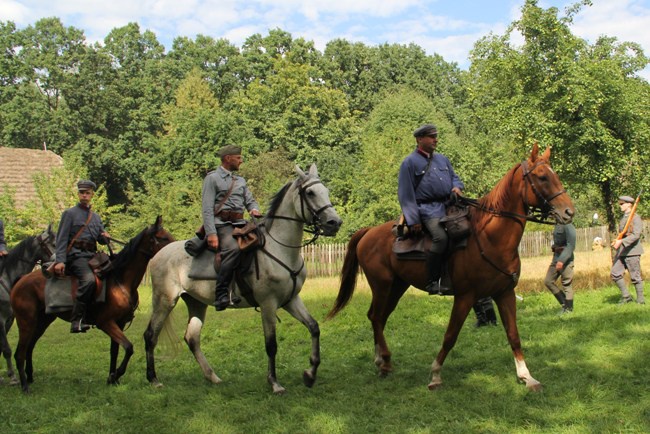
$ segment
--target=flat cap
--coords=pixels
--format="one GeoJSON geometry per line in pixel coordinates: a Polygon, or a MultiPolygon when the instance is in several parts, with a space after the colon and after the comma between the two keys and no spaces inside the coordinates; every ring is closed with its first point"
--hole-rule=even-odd
{"type": "Polygon", "coordinates": [[[424,124],[415,130],[413,134],[414,137],[422,137],[431,135],[437,133],[437,129],[435,125],[431,124],[424,124]]]}
{"type": "Polygon", "coordinates": [[[78,191],[87,190],[91,190],[95,191],[96,189],[96,184],[93,182],[89,180],[80,180],[77,184],[78,191]]]}
{"type": "Polygon", "coordinates": [[[629,196],[619,196],[618,200],[620,201],[618,202],[633,203],[635,202],[635,199],[629,196]]]}
{"type": "Polygon", "coordinates": [[[241,155],[242,148],[238,146],[234,145],[227,145],[218,150],[218,156],[221,158],[228,155],[241,155]]]}

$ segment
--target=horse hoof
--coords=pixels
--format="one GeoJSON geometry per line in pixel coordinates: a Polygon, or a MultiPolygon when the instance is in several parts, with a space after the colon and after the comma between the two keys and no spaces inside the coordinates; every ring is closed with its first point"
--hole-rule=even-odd
{"type": "Polygon", "coordinates": [[[303,374],[303,381],[305,385],[309,388],[310,388],[314,385],[315,381],[315,377],[307,370],[305,370],[303,374]]]}
{"type": "Polygon", "coordinates": [[[536,381],[526,384],[527,389],[533,392],[538,392],[542,391],[543,387],[541,383],[537,381],[536,381]]]}
{"type": "Polygon", "coordinates": [[[274,385],[273,388],[273,393],[276,395],[283,395],[286,391],[287,390],[283,387],[279,385],[274,385]]]}
{"type": "Polygon", "coordinates": [[[432,391],[437,389],[441,387],[443,383],[439,382],[435,382],[433,381],[428,384],[428,390],[432,391]]]}
{"type": "Polygon", "coordinates": [[[15,378],[11,378],[9,382],[10,387],[11,386],[15,386],[20,384],[19,380],[15,378]]]}

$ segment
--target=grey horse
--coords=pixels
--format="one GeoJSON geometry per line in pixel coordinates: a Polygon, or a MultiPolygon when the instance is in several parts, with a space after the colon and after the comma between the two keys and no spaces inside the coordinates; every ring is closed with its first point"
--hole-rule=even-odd
{"type": "MultiPolygon", "coordinates": [[[[276,311],[281,307],[307,327],[311,335],[310,367],[303,372],[303,382],[310,388],[315,382],[317,369],[320,363],[320,332],[318,324],[308,311],[299,295],[307,274],[300,250],[303,240],[303,231],[307,225],[317,235],[334,236],[342,223],[330,201],[328,190],[319,179],[316,166],[312,165],[307,174],[296,166],[298,177],[295,181],[287,183],[274,197],[264,220],[260,226],[265,243],[256,253],[256,263],[242,274],[243,287],[252,291],[236,308],[259,307],[262,319],[268,363],[268,381],[275,394],[282,394],[285,390],[277,380],[275,359],[277,351],[276,328],[276,311]]],[[[163,248],[149,263],[152,282],[152,315],[147,329],[144,335],[147,365],[147,380],[156,387],[162,386],[155,372],[154,351],[160,333],[170,313],[181,297],[188,307],[189,319],[184,338],[201,368],[206,379],[216,384],[221,382],[202,352],[200,344],[200,333],[205,319],[207,307],[215,302],[214,281],[189,278],[192,258],[184,249],[184,241],[178,241],[163,248]]],[[[238,285],[234,285],[234,292],[242,293],[238,285]]]]}

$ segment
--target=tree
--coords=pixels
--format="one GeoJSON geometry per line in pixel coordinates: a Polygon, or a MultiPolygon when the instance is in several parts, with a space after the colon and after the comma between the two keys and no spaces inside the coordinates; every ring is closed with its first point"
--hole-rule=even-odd
{"type": "Polygon", "coordinates": [[[571,34],[568,26],[580,8],[591,4],[586,0],[568,9],[566,17],[558,18],[557,8],[541,9],[535,0],[527,0],[522,9],[522,18],[514,22],[503,36],[490,36],[478,41],[472,53],[470,94],[478,125],[491,136],[504,138],[505,146],[521,156],[534,140],[552,147],[556,168],[567,184],[582,192],[592,191],[588,185],[597,184],[600,198],[591,202],[593,208],[583,209],[579,218],[587,220],[598,207],[605,207],[610,227],[614,227],[615,219],[611,208],[619,191],[626,191],[633,185],[648,185],[640,170],[627,162],[633,161],[643,167],[648,164],[648,118],[639,107],[649,107],[648,84],[633,74],[649,63],[637,44],[619,44],[612,38],[602,38],[593,46],[571,34]],[[511,35],[517,31],[524,37],[524,44],[518,47],[511,43],[511,35]]]}

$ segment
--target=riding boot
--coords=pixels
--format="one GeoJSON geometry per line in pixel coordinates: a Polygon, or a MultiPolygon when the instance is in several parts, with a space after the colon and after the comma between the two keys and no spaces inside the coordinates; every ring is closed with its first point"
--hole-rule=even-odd
{"type": "Polygon", "coordinates": [[[635,287],[637,296],[636,302],[639,304],[645,304],[644,293],[644,285],[643,281],[635,283],[635,287]]]}
{"type": "Polygon", "coordinates": [[[478,300],[474,305],[473,308],[477,317],[477,322],[475,323],[475,327],[479,327],[491,325],[496,325],[496,314],[493,307],[492,300],[489,296],[478,300]]]}
{"type": "Polygon", "coordinates": [[[615,281],[615,283],[619,288],[621,292],[622,297],[618,304],[624,304],[629,303],[633,301],[633,299],[630,294],[623,278],[615,281]]]}
{"type": "Polygon", "coordinates": [[[216,311],[220,311],[225,310],[228,306],[237,304],[241,302],[241,298],[234,294],[235,293],[230,294],[229,286],[222,284],[218,281],[215,293],[215,307],[216,311]]]}
{"type": "Polygon", "coordinates": [[[569,300],[568,298],[565,302],[561,313],[564,314],[573,312],[573,299],[569,300]]]}
{"type": "Polygon", "coordinates": [[[564,292],[560,291],[561,292],[555,293],[553,294],[562,307],[564,308],[566,304],[566,297],[564,292]]]}
{"type": "Polygon", "coordinates": [[[91,326],[82,322],[86,312],[86,304],[78,300],[75,300],[73,306],[71,317],[71,324],[70,333],[85,333],[91,326]]]}
{"type": "Polygon", "coordinates": [[[428,252],[426,260],[427,270],[429,274],[429,278],[425,290],[431,295],[453,295],[453,291],[449,288],[441,285],[442,255],[438,253],[428,252]]]}

